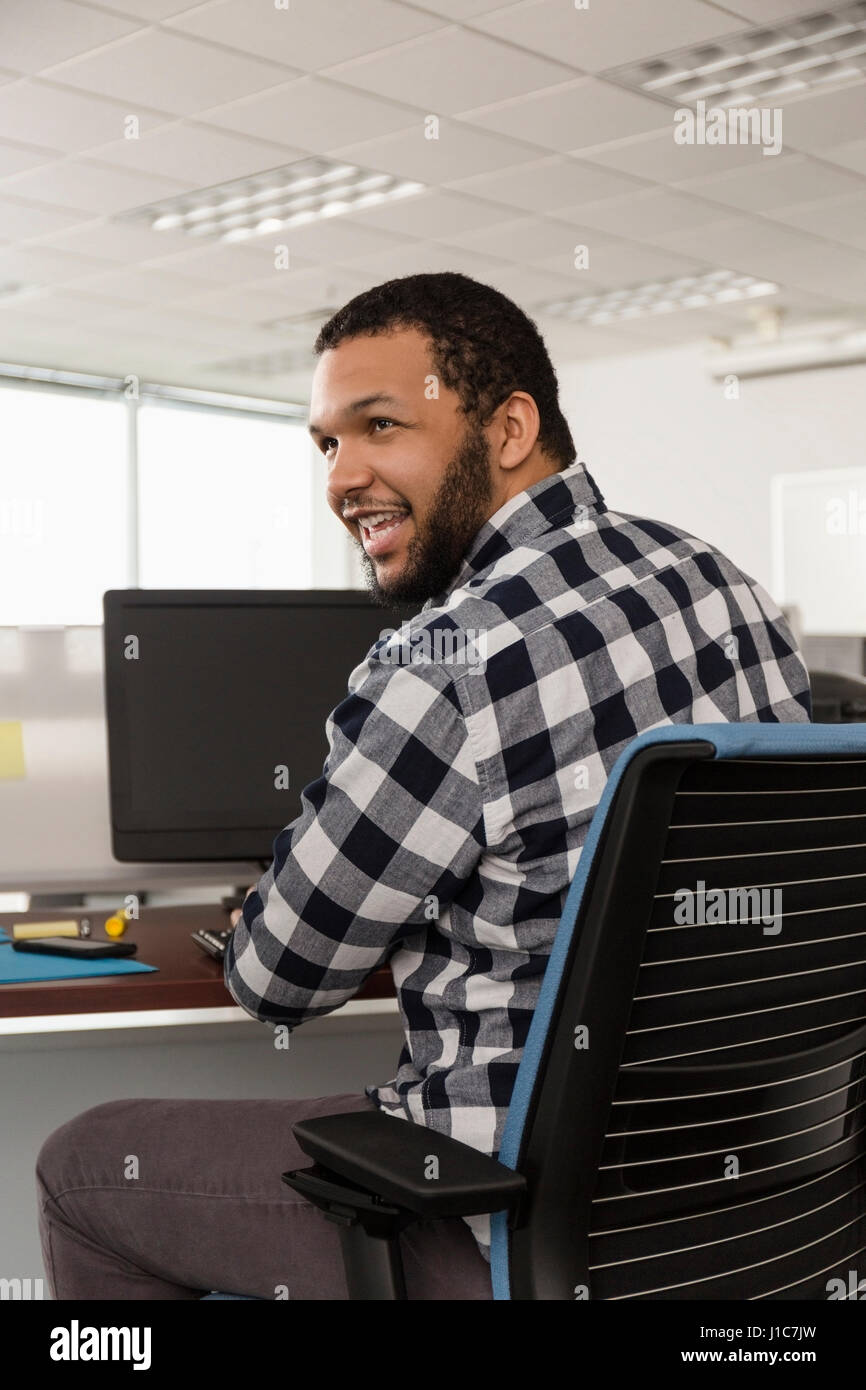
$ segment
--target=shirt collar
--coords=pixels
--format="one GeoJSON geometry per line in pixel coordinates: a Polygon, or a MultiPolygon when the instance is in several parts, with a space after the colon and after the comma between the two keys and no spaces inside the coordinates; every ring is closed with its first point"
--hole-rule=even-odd
{"type": "Polygon", "coordinates": [[[604,499],[595,481],[582,463],[575,462],[566,469],[551,475],[511,498],[486,521],[473,540],[454,580],[444,592],[427,603],[424,607],[439,606],[445,596],[466,583],[473,575],[490,566],[510,550],[554,527],[567,524],[579,507],[585,507],[589,513],[606,510],[604,499]]]}

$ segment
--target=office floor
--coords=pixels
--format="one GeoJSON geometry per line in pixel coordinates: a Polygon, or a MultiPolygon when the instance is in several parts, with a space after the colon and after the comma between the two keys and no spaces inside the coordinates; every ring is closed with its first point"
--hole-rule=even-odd
{"type": "Polygon", "coordinates": [[[230,1098],[315,1096],[348,1091],[390,1079],[396,1069],[402,1037],[397,1014],[359,1020],[334,1016],[312,1021],[292,1035],[288,1051],[276,1051],[269,1030],[249,1019],[239,1023],[29,1036],[0,1036],[0,1094],[3,1098],[4,1120],[0,1134],[0,1278],[44,1278],[37,1228],[33,1167],[41,1144],[51,1131],[86,1108],[108,1100],[139,1096],[230,1098]]]}

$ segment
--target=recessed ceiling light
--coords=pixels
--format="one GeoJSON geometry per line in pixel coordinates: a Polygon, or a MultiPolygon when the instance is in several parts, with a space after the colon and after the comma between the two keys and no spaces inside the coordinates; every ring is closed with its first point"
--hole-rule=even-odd
{"type": "Polygon", "coordinates": [[[566,300],[551,301],[536,307],[537,313],[572,322],[596,325],[640,317],[761,297],[778,293],[779,285],[729,270],[716,270],[702,275],[683,277],[665,282],[655,282],[595,295],[581,296],[566,300]]]}
{"type": "Polygon", "coordinates": [[[121,219],[148,224],[153,231],[178,231],[191,236],[232,242],[355,211],[423,191],[424,184],[322,157],[310,157],[289,165],[188,194],[179,195],[121,214],[121,219]]]}
{"type": "Polygon", "coordinates": [[[700,99],[719,107],[742,103],[769,103],[772,99],[861,80],[866,72],[866,2],[858,0],[854,3],[831,5],[809,16],[800,16],[714,40],[713,45],[694,46],[605,71],[601,76],[621,86],[666,100],[678,106],[693,105],[700,99]]]}

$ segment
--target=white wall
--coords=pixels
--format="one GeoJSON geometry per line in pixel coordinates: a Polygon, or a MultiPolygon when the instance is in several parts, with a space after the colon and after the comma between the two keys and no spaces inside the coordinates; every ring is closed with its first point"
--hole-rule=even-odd
{"type": "MultiPolygon", "coordinates": [[[[608,505],[617,510],[673,523],[714,544],[772,594],[770,480],[777,473],[855,466],[863,461],[866,365],[741,380],[739,400],[726,399],[721,383],[713,381],[703,361],[703,348],[698,345],[558,366],[561,398],[580,457],[594,477],[608,505]]],[[[866,587],[864,583],[864,632],[866,628],[866,587]]]]}

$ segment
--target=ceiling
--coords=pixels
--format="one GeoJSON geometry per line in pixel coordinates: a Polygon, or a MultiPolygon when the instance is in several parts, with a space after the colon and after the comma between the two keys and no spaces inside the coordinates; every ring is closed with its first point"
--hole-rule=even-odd
{"type": "Polygon", "coordinates": [[[866,315],[866,80],[784,103],[783,152],[767,158],[757,146],[676,145],[670,103],[624,89],[610,74],[620,66],[818,9],[815,0],[594,0],[582,11],[570,0],[424,0],[255,0],[112,0],[108,6],[71,0],[0,0],[0,357],[2,361],[304,401],[309,387],[308,351],[322,310],[381,280],[422,270],[458,270],[499,287],[537,317],[557,361],[639,351],[745,329],[754,304],[686,310],[610,326],[568,325],[536,312],[545,302],[723,267],[777,281],[788,316],[866,315]],[[153,230],[124,216],[143,205],[285,164],[311,154],[322,154],[422,182],[428,191],[397,202],[231,245],[153,230]],[[274,245],[289,245],[289,269],[274,268],[274,245]],[[589,246],[589,269],[573,268],[577,244],[589,246]],[[439,139],[425,139],[425,117],[439,117],[439,139]],[[311,315],[294,333],[274,320],[311,315]],[[138,119],[138,139],[123,138],[131,115],[138,119]],[[27,291],[3,298],[1,289],[14,283],[27,291]]]}

